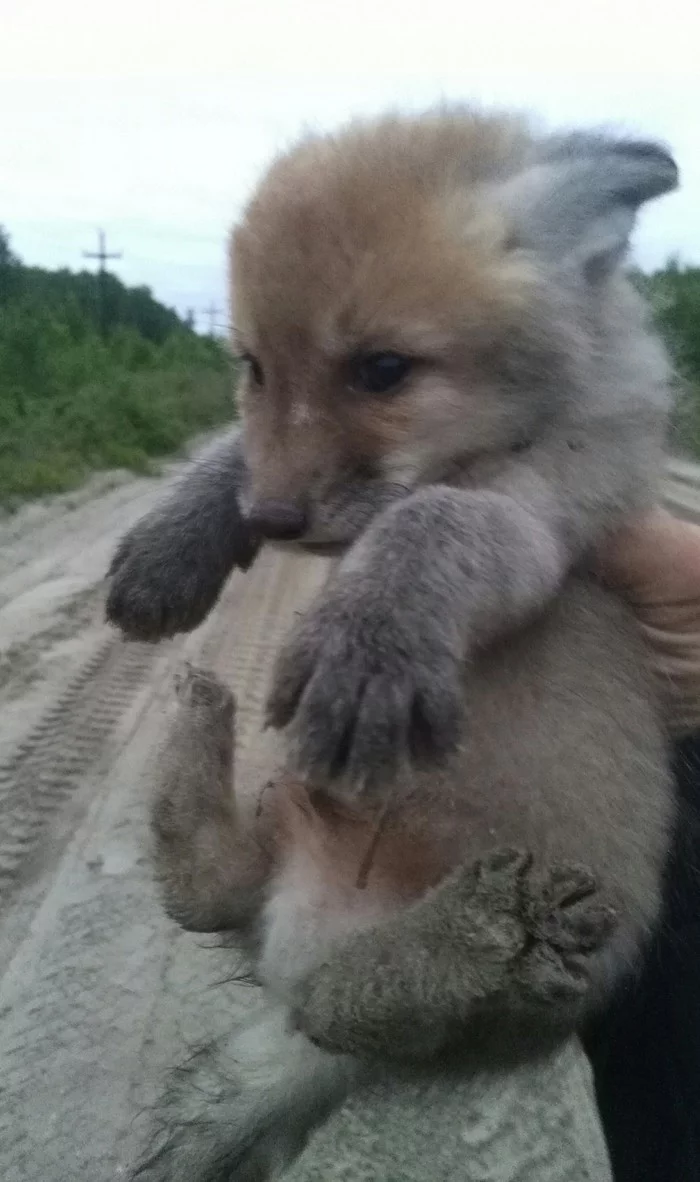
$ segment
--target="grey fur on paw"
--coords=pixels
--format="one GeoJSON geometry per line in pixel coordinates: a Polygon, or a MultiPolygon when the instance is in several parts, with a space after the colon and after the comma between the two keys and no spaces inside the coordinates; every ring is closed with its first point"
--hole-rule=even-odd
{"type": "Polygon", "coordinates": [[[430,947],[437,931],[442,933],[442,947],[434,946],[427,954],[423,938],[396,927],[391,935],[379,928],[357,932],[330,953],[326,962],[310,973],[298,989],[295,1023],[316,1045],[330,1051],[354,1054],[364,1058],[430,1059],[445,1047],[451,1021],[456,1023],[455,990],[468,1007],[468,972],[448,982],[457,948],[469,947],[469,972],[480,961],[472,980],[479,998],[502,989],[507,969],[521,955],[528,941],[521,917],[524,879],[533,860],[519,850],[503,849],[456,871],[426,900],[423,915],[430,947]],[[406,978],[417,971],[424,983],[420,986],[406,978]]]}
{"type": "Polygon", "coordinates": [[[155,641],[192,630],[202,623],[214,606],[231,571],[236,566],[247,570],[256,555],[258,544],[239,514],[227,522],[225,536],[211,535],[195,520],[185,522],[169,518],[164,510],[150,515],[136,525],[119,544],[108,572],[110,581],[106,604],[106,617],[130,638],[145,641],[155,641]]]}
{"type": "Polygon", "coordinates": [[[497,913],[504,912],[518,917],[530,940],[547,945],[561,953],[585,954],[597,950],[610,934],[615,924],[615,911],[601,900],[596,876],[587,868],[577,863],[564,862],[538,867],[532,855],[522,850],[505,848],[494,851],[459,873],[468,890],[470,882],[474,882],[474,898],[479,900],[486,909],[497,913]]]}
{"type": "Polygon", "coordinates": [[[291,754],[301,772],[317,780],[341,780],[350,794],[375,790],[390,781],[409,763],[443,763],[460,744],[464,715],[464,697],[461,662],[432,631],[428,620],[420,631],[410,635],[386,606],[375,608],[333,592],[303,618],[277,660],[267,714],[268,724],[278,728],[290,726],[291,754]]]}
{"type": "Polygon", "coordinates": [[[443,887],[444,904],[453,915],[471,905],[473,909],[472,929],[484,954],[483,971],[492,973],[501,964],[518,988],[530,1001],[552,1003],[583,997],[590,988],[589,961],[614,932],[617,920],[616,911],[602,899],[595,876],[584,866],[563,862],[539,868],[530,853],[515,849],[498,849],[459,871],[443,887]]]}
{"type": "Polygon", "coordinates": [[[530,939],[530,945],[514,973],[527,994],[537,1001],[551,1003],[585,996],[590,988],[589,961],[604,945],[615,931],[618,917],[616,910],[602,899],[595,876],[585,867],[572,863],[558,863],[537,872],[533,869],[523,885],[522,918],[530,939]]]}
{"type": "Polygon", "coordinates": [[[436,1055],[445,1044],[447,1033],[444,1022],[424,1011],[418,1015],[411,1005],[402,1004],[401,996],[393,989],[385,990],[381,977],[358,982],[356,961],[351,946],[338,952],[329,963],[319,966],[306,980],[298,991],[297,1005],[292,1014],[292,1025],[318,1047],[331,1053],[352,1055],[366,1060],[379,1059],[417,1061],[429,1059],[436,1055]]]}
{"type": "Polygon", "coordinates": [[[554,864],[542,878],[538,887],[531,895],[527,903],[527,921],[529,929],[534,937],[563,952],[585,953],[596,949],[606,938],[614,924],[614,910],[600,901],[595,877],[587,868],[573,863],[554,864]]]}
{"type": "MultiPolygon", "coordinates": [[[[235,710],[235,699],[232,691],[211,672],[183,662],[174,675],[174,695],[170,705],[170,722],[158,764],[151,804],[151,825],[161,843],[180,842],[184,836],[192,839],[198,825],[221,819],[231,800],[231,773],[235,710]]],[[[181,865],[178,872],[186,875],[185,865],[181,865]]]]}

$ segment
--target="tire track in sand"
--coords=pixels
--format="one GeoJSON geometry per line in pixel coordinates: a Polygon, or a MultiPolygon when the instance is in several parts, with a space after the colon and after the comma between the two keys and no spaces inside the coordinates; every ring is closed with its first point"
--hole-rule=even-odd
{"type": "Polygon", "coordinates": [[[95,650],[34,726],[27,737],[0,767],[0,908],[7,903],[16,889],[27,882],[45,864],[49,843],[54,857],[57,851],[56,817],[77,793],[83,780],[109,753],[110,741],[135,698],[147,685],[156,657],[156,648],[143,644],[126,644],[105,630],[95,650]]]}

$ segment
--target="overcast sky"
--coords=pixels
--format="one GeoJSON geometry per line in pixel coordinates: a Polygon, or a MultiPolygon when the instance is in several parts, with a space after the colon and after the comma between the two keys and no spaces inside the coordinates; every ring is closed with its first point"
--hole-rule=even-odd
{"type": "Polygon", "coordinates": [[[225,320],[224,237],[266,161],[305,127],[333,127],[351,115],[390,107],[421,108],[445,97],[530,109],[552,124],[614,123],[627,130],[661,136],[671,144],[682,168],[683,190],[644,213],[637,236],[637,258],[645,267],[662,263],[671,252],[700,264],[700,19],[689,0],[489,0],[481,5],[465,0],[194,0],[117,0],[0,0],[0,217],[23,259],[49,266],[80,267],[82,249],[94,249],[97,226],[106,228],[109,248],[124,252],[112,268],[128,283],[148,283],[167,304],[200,310],[215,300],[225,320]]]}

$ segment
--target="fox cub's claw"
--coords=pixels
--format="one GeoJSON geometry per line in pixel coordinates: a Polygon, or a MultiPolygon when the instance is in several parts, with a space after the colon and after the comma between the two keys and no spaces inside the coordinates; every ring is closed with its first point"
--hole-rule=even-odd
{"type": "Polygon", "coordinates": [[[419,635],[411,635],[388,605],[364,602],[362,593],[352,595],[338,583],[303,618],[278,659],[268,707],[268,723],[278,728],[292,724],[292,754],[301,772],[318,780],[341,779],[352,794],[374,790],[393,778],[407,762],[443,762],[458,745],[465,708],[460,662],[427,620],[419,635]]]}

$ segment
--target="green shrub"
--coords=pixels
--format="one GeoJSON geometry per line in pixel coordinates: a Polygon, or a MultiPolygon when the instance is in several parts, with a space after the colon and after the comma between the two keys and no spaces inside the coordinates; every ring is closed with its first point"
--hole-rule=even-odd
{"type": "Polygon", "coordinates": [[[120,467],[147,473],[156,459],[177,451],[194,435],[233,417],[231,361],[221,343],[199,336],[171,310],[160,305],[146,288],[129,289],[109,275],[106,332],[101,329],[95,275],[25,269],[11,252],[7,238],[0,232],[0,504],[12,506],[29,497],[68,490],[83,481],[92,470],[120,467]]]}

